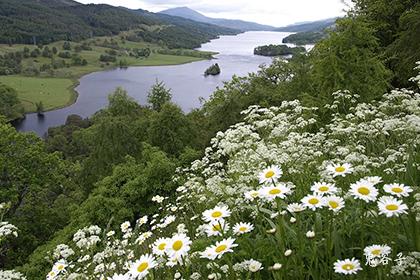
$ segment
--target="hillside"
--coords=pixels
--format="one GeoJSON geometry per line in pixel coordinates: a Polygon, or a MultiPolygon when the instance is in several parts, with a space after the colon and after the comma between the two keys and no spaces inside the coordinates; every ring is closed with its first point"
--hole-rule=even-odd
{"type": "Polygon", "coordinates": [[[168,34],[189,34],[189,38],[195,39],[195,45],[205,42],[222,34],[232,34],[236,31],[215,26],[205,25],[195,26],[194,22],[184,22],[178,26],[177,20],[172,20],[141,10],[134,11],[123,8],[118,8],[107,5],[85,5],[69,0],[24,0],[20,1],[4,0],[0,2],[0,23],[2,27],[0,31],[0,43],[48,43],[61,40],[77,41],[95,36],[106,36],[115,35],[122,31],[147,27],[172,25],[168,34]]]}
{"type": "Polygon", "coordinates": [[[192,20],[216,25],[229,28],[236,29],[243,31],[270,31],[276,28],[271,26],[240,20],[236,20],[215,18],[211,18],[204,15],[198,12],[187,7],[179,7],[162,11],[159,13],[163,14],[185,18],[192,20]]]}
{"type": "Polygon", "coordinates": [[[331,18],[327,19],[316,21],[311,22],[299,23],[282,27],[275,29],[275,31],[284,32],[320,32],[329,27],[331,27],[335,25],[335,20],[336,22],[337,18],[331,18]]]}

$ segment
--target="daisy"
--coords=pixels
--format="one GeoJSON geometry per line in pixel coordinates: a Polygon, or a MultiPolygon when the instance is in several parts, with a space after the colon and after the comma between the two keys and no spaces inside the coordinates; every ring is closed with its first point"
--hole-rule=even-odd
{"type": "Polygon", "coordinates": [[[216,206],[215,208],[208,210],[204,211],[202,215],[204,220],[208,222],[216,222],[224,218],[229,217],[231,213],[227,206],[223,206],[216,206]]]}
{"type": "Polygon", "coordinates": [[[230,228],[228,222],[227,224],[224,220],[220,220],[216,222],[213,222],[205,226],[205,229],[207,236],[221,236],[223,232],[224,233],[227,232],[229,229],[230,228]]]}
{"type": "Polygon", "coordinates": [[[268,200],[271,201],[278,197],[279,198],[284,199],[285,197],[285,195],[289,194],[291,190],[287,186],[283,184],[279,184],[278,186],[274,186],[264,187],[259,190],[259,196],[268,200]]]}
{"type": "Polygon", "coordinates": [[[250,223],[245,223],[242,222],[235,224],[233,228],[233,232],[237,235],[241,235],[245,233],[251,232],[254,228],[254,226],[250,223]]]}
{"type": "Polygon", "coordinates": [[[334,212],[337,212],[344,207],[345,203],[342,197],[336,196],[332,195],[334,196],[329,196],[324,198],[323,200],[323,204],[328,207],[328,208],[334,212]]]}
{"type": "Polygon", "coordinates": [[[384,256],[388,256],[391,252],[391,247],[390,247],[387,245],[372,245],[364,248],[364,254],[368,259],[380,257],[384,256]]]}
{"type": "Polygon", "coordinates": [[[170,241],[170,239],[166,238],[159,238],[153,243],[152,248],[154,254],[158,256],[163,256],[165,253],[168,245],[170,241]]]}
{"type": "Polygon", "coordinates": [[[397,216],[397,217],[401,214],[407,214],[408,209],[407,205],[403,203],[404,202],[393,197],[388,196],[384,196],[379,199],[378,203],[379,213],[382,214],[386,215],[388,217],[397,216]]]}
{"type": "Polygon", "coordinates": [[[64,259],[60,259],[62,260],[57,261],[54,265],[52,270],[56,272],[58,274],[65,270],[67,266],[66,261],[64,259]]]}
{"type": "Polygon", "coordinates": [[[379,176],[371,176],[363,178],[374,185],[376,185],[382,182],[382,178],[379,176]]]}
{"type": "Polygon", "coordinates": [[[375,201],[378,194],[378,190],[376,189],[372,183],[366,180],[361,180],[357,182],[351,185],[350,184],[350,188],[349,192],[354,198],[364,200],[365,202],[374,201],[375,201]]]}
{"type": "Polygon", "coordinates": [[[145,278],[148,274],[150,269],[151,269],[157,266],[157,264],[153,256],[148,254],[140,256],[140,259],[134,262],[130,269],[130,274],[137,279],[141,279],[145,278]]]}
{"type": "Polygon", "coordinates": [[[248,201],[253,201],[255,199],[259,197],[259,192],[255,190],[252,190],[244,193],[245,199],[250,200],[248,201]]]}
{"type": "Polygon", "coordinates": [[[400,198],[401,197],[406,197],[410,195],[408,194],[414,190],[409,187],[410,186],[404,186],[403,184],[399,184],[396,183],[392,184],[388,184],[384,185],[384,191],[388,193],[396,196],[400,198]]]}
{"type": "Polygon", "coordinates": [[[228,238],[223,240],[215,243],[217,244],[206,248],[206,250],[200,254],[202,258],[207,258],[213,260],[220,258],[226,253],[231,252],[233,252],[232,248],[237,247],[238,245],[234,243],[236,239],[228,238]]]}
{"type": "Polygon", "coordinates": [[[350,274],[357,274],[357,271],[362,270],[360,263],[357,259],[353,258],[352,259],[338,260],[334,263],[334,269],[336,273],[339,273],[347,275],[350,274]]]}
{"type": "Polygon", "coordinates": [[[282,175],[282,170],[277,166],[273,165],[263,170],[259,175],[259,181],[260,183],[273,182],[273,181],[276,182],[278,178],[282,175]]]}
{"type": "Polygon", "coordinates": [[[352,173],[353,171],[351,164],[347,163],[343,163],[345,164],[331,164],[326,167],[327,171],[334,177],[339,176],[345,177],[348,174],[352,173]]]}
{"type": "Polygon", "coordinates": [[[166,253],[172,258],[179,258],[186,255],[190,249],[191,241],[189,237],[188,237],[184,234],[175,234],[169,241],[168,245],[167,246],[166,253]]]}
{"type": "Polygon", "coordinates": [[[312,195],[308,195],[301,199],[301,201],[305,207],[310,209],[314,211],[318,208],[321,208],[323,205],[323,200],[322,196],[314,194],[312,195]]]}
{"type": "Polygon", "coordinates": [[[313,192],[321,195],[328,194],[333,194],[337,192],[338,191],[334,184],[331,184],[323,182],[315,182],[311,187],[311,191],[313,191],[313,192]]]}
{"type": "Polygon", "coordinates": [[[292,203],[287,206],[287,210],[291,213],[295,213],[304,211],[306,209],[305,205],[297,203],[292,203]]]}

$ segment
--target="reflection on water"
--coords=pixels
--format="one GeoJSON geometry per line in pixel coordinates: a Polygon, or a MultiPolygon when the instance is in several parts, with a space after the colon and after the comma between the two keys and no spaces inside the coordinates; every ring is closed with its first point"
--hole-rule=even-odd
{"type": "Polygon", "coordinates": [[[14,126],[20,131],[33,131],[42,136],[46,133],[49,127],[58,126],[64,124],[68,115],[75,114],[84,117],[88,117],[108,105],[107,95],[120,86],[127,90],[129,94],[141,104],[146,104],[148,92],[157,79],[165,82],[166,86],[172,89],[173,102],[177,103],[186,112],[201,106],[200,97],[207,99],[217,87],[223,86],[223,81],[229,81],[233,75],[243,76],[251,72],[255,72],[261,64],[270,64],[271,58],[253,55],[253,50],[256,46],[268,44],[280,44],[283,38],[290,34],[277,32],[248,32],[235,36],[223,36],[202,46],[201,50],[220,52],[216,60],[200,61],[182,65],[168,66],[136,67],[129,67],[125,69],[118,69],[93,73],[80,78],[80,84],[76,89],[79,94],[77,101],[71,106],[54,111],[46,112],[44,118],[40,118],[37,114],[28,114],[24,120],[14,126]],[[216,62],[221,66],[222,75],[203,77],[204,70],[216,62]]]}

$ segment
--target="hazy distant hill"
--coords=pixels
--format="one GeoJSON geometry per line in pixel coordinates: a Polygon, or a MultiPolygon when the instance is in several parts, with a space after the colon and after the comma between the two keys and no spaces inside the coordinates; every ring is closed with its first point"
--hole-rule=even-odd
{"type": "Polygon", "coordinates": [[[331,27],[335,25],[335,20],[336,22],[337,18],[328,18],[330,19],[326,19],[312,22],[300,23],[287,26],[274,29],[276,30],[274,31],[287,32],[320,32],[329,27],[331,27]]]}
{"type": "Polygon", "coordinates": [[[201,22],[212,24],[229,28],[237,29],[243,31],[271,31],[275,29],[275,27],[269,26],[247,21],[226,19],[211,18],[204,15],[198,12],[187,7],[179,7],[162,11],[159,13],[175,16],[181,17],[196,21],[201,22]]]}
{"type": "Polygon", "coordinates": [[[168,41],[172,47],[194,47],[218,36],[224,34],[237,34],[239,31],[208,24],[202,24],[192,21],[180,21],[180,18],[151,13],[143,10],[132,10],[105,5],[96,5],[92,4],[86,5],[70,0],[0,0],[0,43],[32,43],[35,37],[37,43],[47,43],[60,40],[80,40],[95,36],[115,35],[122,31],[141,28],[145,29],[149,26],[165,26],[159,29],[161,33],[156,36],[164,42],[168,41]],[[180,35],[180,42],[184,39],[190,41],[186,44],[173,44],[176,35],[180,35]]]}

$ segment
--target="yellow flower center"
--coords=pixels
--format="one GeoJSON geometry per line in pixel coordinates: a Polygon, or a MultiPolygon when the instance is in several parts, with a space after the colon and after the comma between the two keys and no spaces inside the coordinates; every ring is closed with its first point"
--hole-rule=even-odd
{"type": "Polygon", "coordinates": [[[216,231],[220,231],[221,229],[221,228],[220,224],[215,224],[217,225],[213,225],[213,230],[216,231]]]}
{"type": "Polygon", "coordinates": [[[173,250],[178,251],[183,247],[183,242],[180,240],[178,240],[174,242],[172,246],[173,250]]]}
{"type": "Polygon", "coordinates": [[[313,205],[315,205],[319,203],[319,200],[316,198],[311,198],[311,200],[310,198],[308,202],[313,205]]]}
{"type": "Polygon", "coordinates": [[[271,171],[266,172],[265,177],[266,178],[268,179],[273,177],[275,175],[274,171],[270,170],[271,171]]]}
{"type": "Polygon", "coordinates": [[[227,249],[227,245],[218,245],[220,246],[216,247],[215,251],[217,252],[215,253],[220,253],[226,250],[227,249]]]}
{"type": "Polygon", "coordinates": [[[269,194],[272,195],[276,195],[281,193],[281,190],[279,189],[273,189],[269,191],[269,194]]]}
{"type": "Polygon", "coordinates": [[[329,201],[329,206],[334,209],[338,207],[339,205],[340,204],[335,201],[329,201]]]}
{"type": "Polygon", "coordinates": [[[166,243],[162,243],[158,245],[158,249],[162,251],[163,250],[165,249],[166,245],[166,243]]]}
{"type": "Polygon", "coordinates": [[[218,211],[214,211],[211,216],[214,218],[218,218],[222,216],[222,212],[218,211]]]}
{"type": "Polygon", "coordinates": [[[381,251],[380,249],[374,249],[376,250],[372,250],[371,253],[374,255],[380,255],[381,251]]]}
{"type": "Polygon", "coordinates": [[[370,194],[370,190],[366,187],[360,187],[359,189],[358,187],[358,192],[363,195],[368,195],[370,194]]]}
{"type": "Polygon", "coordinates": [[[394,187],[393,189],[392,187],[392,191],[395,193],[399,193],[403,192],[403,189],[402,189],[398,187],[394,187]]]}
{"type": "Polygon", "coordinates": [[[341,173],[345,171],[346,170],[345,167],[341,166],[337,167],[335,169],[336,172],[341,173]]]}
{"type": "Polygon", "coordinates": [[[398,210],[398,205],[393,204],[389,204],[388,206],[387,204],[385,208],[390,211],[394,211],[398,210]]]}
{"type": "Polygon", "coordinates": [[[140,273],[146,270],[149,266],[147,262],[142,262],[144,263],[140,263],[137,267],[137,271],[140,273]]]}
{"type": "Polygon", "coordinates": [[[329,187],[325,186],[321,186],[319,189],[319,191],[324,192],[328,191],[329,189],[329,187]]]}
{"type": "Polygon", "coordinates": [[[342,269],[349,271],[354,269],[356,267],[352,264],[344,264],[342,267],[342,269]]]}
{"type": "Polygon", "coordinates": [[[61,264],[57,266],[57,269],[60,271],[64,269],[64,265],[61,264]]]}
{"type": "Polygon", "coordinates": [[[251,195],[252,197],[256,198],[259,194],[259,193],[255,191],[256,192],[252,192],[251,195]]]}
{"type": "Polygon", "coordinates": [[[245,232],[247,229],[247,227],[243,226],[244,227],[240,227],[239,230],[241,232],[245,232]]]}

